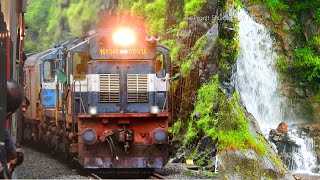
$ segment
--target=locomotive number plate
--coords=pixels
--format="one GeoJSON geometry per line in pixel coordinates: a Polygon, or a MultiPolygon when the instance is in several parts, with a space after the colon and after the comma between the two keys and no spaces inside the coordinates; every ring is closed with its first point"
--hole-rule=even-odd
{"type": "Polygon", "coordinates": [[[121,50],[117,49],[100,49],[99,53],[100,51],[100,55],[108,55],[115,54],[119,54],[119,51],[121,50]]]}
{"type": "Polygon", "coordinates": [[[139,49],[100,49],[100,55],[109,55],[124,54],[139,55],[143,55],[147,54],[147,50],[146,48],[143,48],[139,49]]]}

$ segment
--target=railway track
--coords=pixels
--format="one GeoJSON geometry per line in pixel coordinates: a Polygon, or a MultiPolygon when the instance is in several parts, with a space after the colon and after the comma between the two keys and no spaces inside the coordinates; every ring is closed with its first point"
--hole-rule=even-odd
{"type": "Polygon", "coordinates": [[[97,175],[94,173],[90,173],[88,176],[89,179],[103,179],[101,178],[97,175]]]}
{"type": "Polygon", "coordinates": [[[150,177],[150,179],[165,179],[165,177],[157,173],[153,173],[150,177]]]}
{"type": "MultiPolygon", "coordinates": [[[[157,173],[152,173],[154,174],[150,175],[149,179],[165,179],[165,177],[157,173]]],[[[89,179],[104,179],[98,176],[98,175],[94,173],[90,173],[88,176],[89,179]]]]}

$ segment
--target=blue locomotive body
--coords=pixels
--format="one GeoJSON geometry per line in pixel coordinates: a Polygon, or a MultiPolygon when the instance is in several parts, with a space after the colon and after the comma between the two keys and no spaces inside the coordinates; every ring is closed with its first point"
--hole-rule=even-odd
{"type": "Polygon", "coordinates": [[[58,152],[65,155],[75,157],[84,168],[96,169],[103,168],[144,168],[151,169],[163,167],[168,161],[170,145],[168,137],[168,130],[170,118],[169,103],[170,58],[168,49],[163,46],[157,44],[158,37],[149,36],[140,29],[128,28],[115,28],[111,31],[105,31],[95,32],[85,37],[71,40],[44,52],[33,55],[28,58],[25,68],[25,76],[30,79],[25,81],[29,97],[34,108],[29,109],[26,115],[26,126],[24,140],[47,144],[50,150],[58,152]]]}

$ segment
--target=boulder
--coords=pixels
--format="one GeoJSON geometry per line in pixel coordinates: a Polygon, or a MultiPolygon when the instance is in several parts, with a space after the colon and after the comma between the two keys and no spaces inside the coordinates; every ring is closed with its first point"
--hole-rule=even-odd
{"type": "Polygon", "coordinates": [[[174,163],[185,163],[186,161],[184,150],[184,147],[180,147],[177,152],[175,156],[172,160],[171,162],[174,163]]]}
{"type": "Polygon", "coordinates": [[[314,167],[316,168],[312,168],[311,171],[313,173],[319,173],[320,169],[319,167],[314,167]]]}
{"type": "Polygon", "coordinates": [[[270,158],[277,155],[275,153],[271,153],[268,155],[258,155],[255,151],[251,150],[245,152],[241,151],[225,150],[220,153],[218,160],[218,165],[219,179],[265,179],[263,178],[272,179],[294,179],[292,175],[286,171],[285,172],[285,167],[276,165],[274,161],[270,158]]]}

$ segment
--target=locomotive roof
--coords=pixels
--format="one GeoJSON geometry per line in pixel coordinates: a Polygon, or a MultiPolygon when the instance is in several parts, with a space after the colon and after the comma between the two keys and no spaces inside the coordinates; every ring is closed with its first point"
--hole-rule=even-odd
{"type": "Polygon", "coordinates": [[[40,63],[40,58],[44,55],[50,52],[51,51],[53,50],[52,49],[46,50],[45,51],[33,54],[29,55],[31,56],[27,55],[27,61],[26,59],[24,67],[26,67],[35,66],[35,65],[40,63]]]}

